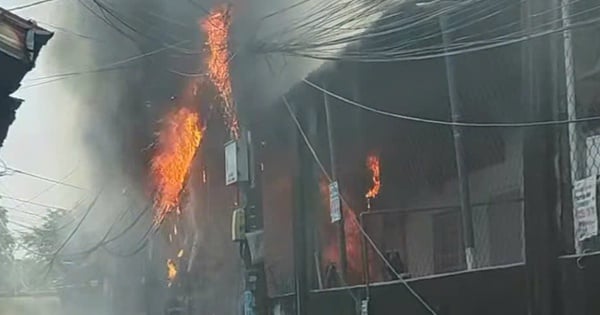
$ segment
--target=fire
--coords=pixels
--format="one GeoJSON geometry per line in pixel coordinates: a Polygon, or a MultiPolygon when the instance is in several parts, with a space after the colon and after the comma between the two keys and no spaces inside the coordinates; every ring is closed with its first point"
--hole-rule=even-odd
{"type": "Polygon", "coordinates": [[[219,6],[211,11],[210,15],[201,23],[203,29],[206,33],[209,52],[206,62],[209,77],[219,92],[224,103],[223,112],[226,124],[229,129],[232,136],[237,139],[239,132],[239,124],[235,107],[234,106],[232,94],[232,87],[230,75],[230,61],[231,61],[228,41],[231,23],[230,6],[219,6]]]}
{"type": "Polygon", "coordinates": [[[172,259],[168,259],[167,262],[167,278],[169,281],[169,287],[171,284],[175,279],[177,275],[177,267],[175,263],[172,259]]]}
{"type": "Polygon", "coordinates": [[[374,155],[370,155],[367,159],[367,164],[366,162],[368,168],[371,172],[372,176],[372,185],[364,197],[371,199],[375,198],[379,193],[381,187],[380,174],[380,161],[378,156],[374,155]]]}
{"type": "Polygon", "coordinates": [[[157,212],[156,217],[158,223],[163,220],[166,215],[179,207],[179,197],[197,149],[202,139],[202,130],[199,126],[200,122],[199,114],[187,107],[182,107],[170,113],[164,121],[163,126],[158,139],[158,148],[154,157],[152,158],[150,167],[155,191],[154,202],[155,208],[157,212]]]}
{"type": "MultiPolygon", "coordinates": [[[[346,251],[348,266],[348,279],[345,280],[351,284],[359,283],[362,272],[361,234],[358,224],[357,226],[358,219],[355,211],[345,204],[342,208],[344,216],[344,230],[346,238],[346,251]]],[[[322,253],[323,263],[334,263],[339,264],[339,251],[337,237],[335,230],[329,219],[329,193],[328,182],[323,176],[319,182],[320,194],[323,205],[327,211],[323,215],[321,223],[320,232],[322,236],[322,253]]]]}

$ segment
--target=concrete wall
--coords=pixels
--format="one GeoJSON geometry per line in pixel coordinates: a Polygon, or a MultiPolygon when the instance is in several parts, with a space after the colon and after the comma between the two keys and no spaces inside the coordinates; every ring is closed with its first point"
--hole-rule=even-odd
{"type": "MultiPolygon", "coordinates": [[[[407,282],[439,315],[478,315],[482,314],[491,315],[523,315],[527,314],[525,273],[522,264],[507,267],[482,270],[475,272],[464,272],[412,280],[407,282]]],[[[401,281],[371,286],[369,314],[386,315],[408,314],[415,315],[431,315],[409,291],[401,281]]],[[[347,315],[356,314],[356,304],[354,298],[361,301],[365,296],[365,287],[359,286],[333,290],[315,291],[310,294],[308,304],[308,314],[315,315],[347,315]]],[[[294,296],[289,296],[272,302],[273,308],[277,310],[277,315],[292,315],[294,308],[294,296]]]]}
{"type": "MultiPolygon", "coordinates": [[[[483,269],[473,272],[461,272],[411,280],[407,282],[439,315],[507,315],[527,315],[527,292],[526,277],[524,265],[518,264],[504,267],[483,269]]],[[[600,254],[596,253],[582,256],[566,256],[558,258],[559,268],[558,283],[561,287],[560,294],[555,302],[561,307],[562,314],[594,315],[600,313],[600,301],[597,297],[597,290],[600,286],[600,254]]],[[[371,286],[370,314],[385,315],[407,314],[416,315],[430,315],[400,281],[371,286]]],[[[361,286],[331,290],[313,291],[309,297],[309,315],[347,315],[356,314],[353,296],[359,300],[365,298],[365,288],[361,286]]],[[[273,301],[272,306],[277,309],[277,315],[294,315],[294,296],[290,295],[273,301]]]]}

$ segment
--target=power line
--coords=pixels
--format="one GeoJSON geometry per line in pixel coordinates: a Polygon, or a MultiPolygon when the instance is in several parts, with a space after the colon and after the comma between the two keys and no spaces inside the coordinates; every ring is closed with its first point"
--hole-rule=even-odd
{"type": "Polygon", "coordinates": [[[62,73],[43,76],[30,79],[24,82],[43,81],[22,86],[20,89],[24,89],[49,83],[71,77],[87,74],[109,71],[118,70],[122,69],[131,63],[140,59],[154,55],[174,47],[190,42],[190,40],[184,40],[172,45],[170,45],[163,47],[144,53],[127,58],[98,67],[86,70],[62,73]]]}
{"type": "MultiPolygon", "coordinates": [[[[393,13],[389,16],[384,15],[380,20],[388,23],[370,25],[372,21],[361,16],[344,19],[332,27],[325,26],[323,21],[311,19],[292,30],[307,39],[293,38],[283,42],[274,40],[270,42],[260,41],[255,46],[257,52],[268,53],[277,52],[302,57],[321,60],[338,60],[360,62],[388,62],[426,60],[440,57],[470,53],[502,47],[562,32],[571,29],[593,26],[599,22],[600,18],[592,18],[560,27],[553,27],[560,19],[547,23],[530,33],[515,31],[483,40],[457,42],[450,47],[437,45],[425,47],[406,49],[407,43],[400,40],[400,44],[388,45],[390,35],[403,31],[412,32],[430,31],[425,37],[431,39],[440,35],[431,25],[425,24],[443,14],[449,13],[458,7],[463,8],[463,3],[451,7],[426,11],[415,14],[409,14],[405,17],[390,18],[401,13],[393,13]],[[370,48],[364,48],[360,42],[366,39],[371,39],[380,44],[370,48]],[[337,51],[351,43],[356,43],[360,49],[337,51]],[[357,28],[348,29],[347,26],[351,26],[357,23],[356,19],[365,21],[357,28]],[[337,35],[330,32],[342,33],[337,35]]],[[[450,31],[454,31],[474,23],[474,21],[483,22],[497,15],[502,12],[506,12],[511,5],[507,4],[498,8],[491,12],[486,11],[491,4],[487,1],[472,1],[460,11],[463,17],[473,11],[473,17],[465,20],[463,24],[453,27],[450,31]]],[[[322,9],[318,12],[323,20],[332,20],[331,15],[339,13],[341,9],[334,7],[334,11],[322,9]]],[[[374,17],[391,8],[383,6],[376,12],[372,12],[376,7],[360,9],[374,17]]],[[[600,9],[600,5],[571,15],[573,17],[591,12],[600,9]]],[[[541,14],[551,14],[555,11],[561,9],[562,6],[550,9],[541,14]]],[[[510,25],[509,30],[518,23],[507,23],[496,29],[503,29],[510,25]]],[[[420,37],[407,42],[416,43],[424,39],[420,37]]]]}
{"type": "Polygon", "coordinates": [[[37,23],[53,29],[56,31],[66,34],[68,34],[81,38],[93,41],[100,43],[108,43],[108,41],[91,36],[73,31],[70,29],[66,27],[60,26],[46,22],[36,20],[37,23]]]}
{"type": "Polygon", "coordinates": [[[48,269],[46,276],[48,275],[51,270],[55,260],[60,252],[68,243],[79,229],[82,225],[85,220],[91,212],[102,193],[102,189],[101,191],[97,193],[97,194],[88,207],[86,211],[75,227],[73,229],[58,248],[57,248],[49,262],[48,269]]]}
{"type": "MultiPolygon", "coordinates": [[[[436,311],[412,288],[400,274],[391,264],[372,239],[354,216],[351,216],[353,222],[359,229],[361,233],[369,242],[377,254],[386,265],[397,277],[412,295],[433,315],[437,315],[436,311]]],[[[298,130],[301,134],[305,144],[311,153],[315,161],[319,166],[323,174],[327,179],[330,184],[334,181],[324,167],[314,148],[305,133],[299,121],[293,112],[290,105],[284,95],[282,98],[285,105],[298,130]]],[[[351,208],[349,204],[344,198],[342,193],[340,193],[340,198],[345,205],[351,208]]]]}
{"type": "Polygon", "coordinates": [[[33,2],[31,3],[18,6],[7,9],[9,11],[16,11],[32,7],[46,3],[53,1],[55,0],[41,0],[39,1],[33,2]]]}
{"type": "MultiPolygon", "coordinates": [[[[115,235],[111,237],[112,232],[123,219],[128,212],[129,208],[124,209],[119,216],[116,217],[101,239],[97,243],[86,249],[74,252],[61,254],[61,257],[66,257],[70,258],[77,257],[85,257],[90,255],[101,248],[110,251],[109,254],[122,257],[126,257],[129,255],[127,254],[120,255],[108,248],[107,245],[123,237],[132,229],[137,225],[147,212],[151,210],[151,205],[147,205],[128,225],[115,235]]],[[[151,223],[149,229],[144,234],[142,238],[139,242],[145,243],[148,234],[155,224],[151,223]]],[[[50,257],[54,254],[43,253],[39,253],[36,255],[43,257],[50,257]]],[[[136,253],[142,249],[135,249],[136,253]]]]}
{"type": "Polygon", "coordinates": [[[49,182],[58,185],[69,187],[80,190],[87,190],[87,189],[71,184],[61,181],[39,175],[29,172],[9,167],[8,166],[8,170],[10,170],[15,173],[20,174],[34,178],[49,182]]]}
{"type": "Polygon", "coordinates": [[[3,199],[7,199],[16,201],[24,203],[41,207],[45,207],[45,208],[58,210],[65,211],[70,211],[70,209],[49,205],[47,204],[39,203],[32,201],[14,197],[5,195],[0,195],[0,200],[3,199]]]}
{"type": "Polygon", "coordinates": [[[306,79],[302,79],[303,82],[312,87],[347,104],[360,108],[364,110],[385,116],[391,117],[414,122],[446,126],[472,127],[479,128],[489,127],[494,128],[509,128],[513,127],[518,128],[543,126],[572,124],[596,121],[600,121],[600,116],[595,116],[573,119],[543,121],[523,122],[510,122],[506,123],[498,122],[456,122],[441,120],[431,119],[395,113],[373,108],[342,96],[324,88],[306,79]]]}
{"type": "Polygon", "coordinates": [[[106,252],[113,256],[117,257],[121,257],[121,258],[134,256],[146,247],[148,242],[148,238],[154,227],[154,232],[158,231],[158,227],[153,224],[151,224],[142,237],[138,242],[139,245],[131,250],[131,251],[125,253],[121,253],[111,249],[106,246],[108,244],[103,244],[102,247],[106,252]]]}
{"type": "MultiPolygon", "coordinates": [[[[57,186],[57,184],[51,184],[44,189],[40,191],[32,197],[28,199],[28,202],[32,201],[36,199],[48,191],[57,186]]],[[[63,182],[67,179],[76,171],[79,166],[77,163],[65,176],[64,176],[58,181],[63,182]]],[[[21,203],[15,206],[15,210],[16,210],[20,207],[26,203],[21,203]]]]}

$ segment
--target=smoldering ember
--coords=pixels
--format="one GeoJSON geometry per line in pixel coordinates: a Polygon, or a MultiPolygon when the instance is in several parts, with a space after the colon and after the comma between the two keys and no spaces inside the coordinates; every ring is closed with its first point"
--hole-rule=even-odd
{"type": "Polygon", "coordinates": [[[597,194],[600,159],[600,5],[594,0],[125,0],[0,0],[0,315],[398,315],[564,315],[600,313],[600,244],[597,194]]]}

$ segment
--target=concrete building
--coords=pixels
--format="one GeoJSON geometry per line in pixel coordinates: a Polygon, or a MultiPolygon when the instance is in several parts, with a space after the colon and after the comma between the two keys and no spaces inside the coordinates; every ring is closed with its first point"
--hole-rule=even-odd
{"type": "MultiPolygon", "coordinates": [[[[304,207],[307,257],[300,265],[307,270],[308,314],[353,314],[360,300],[369,297],[372,314],[430,314],[401,281],[390,279],[382,260],[371,247],[366,269],[361,262],[361,235],[353,221],[363,216],[366,230],[381,252],[396,251],[400,253],[409,285],[439,314],[527,314],[527,280],[525,264],[524,179],[524,129],[517,127],[464,127],[464,141],[468,171],[474,240],[474,269],[467,271],[464,251],[459,189],[452,131],[449,126],[439,122],[452,121],[444,57],[383,62],[356,62],[345,60],[326,63],[305,80],[290,90],[286,96],[319,160],[305,152],[308,162],[295,159],[306,145],[301,136],[294,136],[296,126],[281,100],[272,105],[270,119],[278,122],[262,133],[267,144],[264,183],[277,182],[274,186],[264,188],[265,247],[267,276],[275,314],[291,314],[295,301],[294,250],[281,244],[293,244],[293,201],[283,201],[284,196],[291,196],[299,189],[316,200],[304,207]],[[330,263],[339,264],[335,226],[330,223],[328,194],[320,164],[331,175],[327,134],[327,127],[332,128],[339,183],[347,204],[345,228],[349,269],[346,284],[327,288],[322,285],[323,270],[330,263]],[[368,207],[364,195],[370,184],[370,173],[364,162],[370,154],[378,155],[381,162],[381,191],[368,207]],[[328,127],[324,108],[327,101],[331,109],[332,125],[328,127]],[[370,294],[365,285],[364,270],[370,273],[370,294]],[[294,177],[298,170],[311,173],[299,181],[294,177]],[[293,152],[284,158],[280,152],[293,152]]],[[[523,62],[523,40],[512,44],[456,55],[454,79],[463,111],[463,121],[482,123],[526,122],[528,103],[523,98],[526,66],[523,62]]],[[[580,256],[558,256],[573,253],[568,245],[570,200],[567,168],[560,166],[569,155],[562,147],[554,156],[561,178],[561,199],[556,216],[562,231],[556,237],[560,250],[556,257],[561,267],[556,273],[560,283],[571,291],[564,294],[564,314],[593,314],[598,306],[589,290],[595,285],[576,266],[580,256]],[[580,304],[572,302],[575,294],[580,304]]],[[[490,37],[507,38],[521,34],[521,4],[509,0],[487,4],[502,6],[502,10],[483,18],[467,8],[453,12],[450,21],[455,21],[449,32],[458,40],[479,40],[490,37]]],[[[600,59],[593,34],[598,27],[576,29],[574,36],[576,79],[579,117],[595,115],[598,104],[597,64],[600,59]]],[[[371,51],[383,43],[397,43],[408,51],[436,47],[442,40],[440,26],[436,18],[423,19],[397,31],[368,37],[342,54],[346,56],[371,51]]],[[[545,106],[552,107],[556,118],[564,119],[565,112],[563,55],[561,35],[544,37],[557,45],[553,60],[543,59],[544,64],[556,65],[554,87],[542,96],[545,106]]],[[[385,30],[387,21],[420,16],[436,16],[432,9],[409,1],[392,10],[373,25],[373,30],[385,30]]],[[[585,22],[584,13],[594,6],[591,1],[584,1],[573,7],[574,23],[585,22]]],[[[590,122],[579,126],[582,135],[594,134],[598,123],[590,122]]],[[[592,263],[599,259],[592,254],[584,272],[591,277],[599,271],[592,263]]],[[[567,143],[566,130],[556,128],[557,143],[567,143]]]]}

